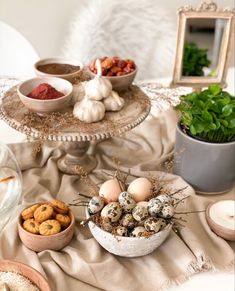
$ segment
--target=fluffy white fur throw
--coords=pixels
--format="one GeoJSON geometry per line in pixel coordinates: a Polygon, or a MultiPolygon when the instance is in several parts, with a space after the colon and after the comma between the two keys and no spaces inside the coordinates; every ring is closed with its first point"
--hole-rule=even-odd
{"type": "Polygon", "coordinates": [[[123,58],[129,58],[134,59],[139,68],[137,80],[143,80],[164,77],[172,75],[172,65],[174,61],[176,26],[174,19],[160,3],[162,1],[152,0],[126,0],[122,1],[118,0],[84,0],[76,15],[72,21],[70,29],[63,51],[63,56],[70,57],[81,60],[84,64],[88,64],[91,60],[97,57],[118,55],[123,58]]]}

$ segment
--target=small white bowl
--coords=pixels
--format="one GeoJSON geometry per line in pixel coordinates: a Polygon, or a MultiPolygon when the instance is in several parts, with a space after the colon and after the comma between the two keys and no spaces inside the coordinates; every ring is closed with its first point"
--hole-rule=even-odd
{"type": "MultiPolygon", "coordinates": [[[[97,226],[94,222],[90,221],[88,224],[91,232],[94,237],[101,246],[109,252],[115,255],[126,257],[136,257],[143,256],[149,254],[159,247],[166,239],[169,235],[173,225],[169,224],[163,229],[157,233],[152,235],[148,237],[125,237],[114,235],[104,230],[97,226]]],[[[88,211],[86,211],[87,217],[89,217],[88,211]]]]}
{"type": "Polygon", "coordinates": [[[79,61],[73,59],[65,58],[45,58],[47,59],[42,59],[38,61],[34,64],[34,69],[37,76],[42,77],[46,76],[47,77],[59,77],[74,83],[74,81],[80,74],[83,68],[83,64],[79,61]],[[54,64],[52,63],[63,64],[67,64],[77,66],[79,66],[79,70],[76,71],[68,74],[49,74],[39,70],[38,67],[42,65],[50,64],[54,64]]]}
{"type": "Polygon", "coordinates": [[[234,209],[235,201],[233,200],[223,200],[215,202],[209,204],[206,210],[206,217],[208,224],[212,230],[214,232],[219,236],[227,240],[231,241],[235,241],[235,230],[227,227],[225,226],[225,222],[229,219],[233,226],[234,226],[234,209]],[[217,212],[215,218],[211,213],[212,208],[216,209],[215,208],[216,207],[217,212]],[[219,212],[218,214],[218,210],[223,211],[223,213],[219,212]]]}
{"type": "Polygon", "coordinates": [[[60,78],[52,77],[37,77],[25,81],[18,86],[17,91],[20,99],[23,104],[29,109],[40,114],[47,114],[47,113],[59,111],[63,109],[68,105],[72,96],[73,86],[69,81],[60,78]],[[43,100],[31,98],[27,96],[28,94],[40,84],[47,83],[54,87],[57,90],[65,94],[64,96],[54,99],[43,100]]]}

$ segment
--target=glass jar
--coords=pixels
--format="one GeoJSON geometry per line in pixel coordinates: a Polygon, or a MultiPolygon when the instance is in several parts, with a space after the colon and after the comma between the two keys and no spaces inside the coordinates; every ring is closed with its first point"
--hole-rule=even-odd
{"type": "Polygon", "coordinates": [[[9,147],[2,143],[0,143],[0,232],[6,224],[13,213],[14,209],[19,203],[21,198],[22,190],[22,177],[21,172],[16,159],[9,147]]]}

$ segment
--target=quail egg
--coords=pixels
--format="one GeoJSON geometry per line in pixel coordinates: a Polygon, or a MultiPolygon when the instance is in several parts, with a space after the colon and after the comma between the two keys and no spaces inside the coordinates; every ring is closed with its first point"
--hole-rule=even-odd
{"type": "Polygon", "coordinates": [[[144,223],[144,225],[145,229],[149,232],[153,232],[152,231],[156,233],[157,232],[160,230],[161,226],[161,222],[159,221],[160,220],[154,217],[150,217],[146,219],[144,223]]]}
{"type": "Polygon", "coordinates": [[[162,202],[162,204],[172,204],[173,202],[173,201],[172,197],[166,194],[162,194],[156,197],[156,198],[162,202]]]}
{"type": "Polygon", "coordinates": [[[168,206],[167,204],[163,206],[159,215],[161,217],[167,219],[171,219],[169,218],[173,217],[174,213],[174,206],[169,204],[168,206]]]}
{"type": "Polygon", "coordinates": [[[139,226],[135,227],[131,233],[132,236],[135,237],[141,237],[145,235],[146,231],[144,227],[142,226],[139,226]]]}
{"type": "Polygon", "coordinates": [[[111,233],[113,229],[113,225],[111,223],[108,219],[103,219],[101,223],[101,225],[102,229],[106,231],[111,233]]]}
{"type": "Polygon", "coordinates": [[[148,179],[144,177],[140,177],[132,181],[129,186],[127,190],[129,194],[131,194],[134,199],[136,202],[143,201],[150,197],[152,193],[152,184],[148,179]]]}
{"type": "Polygon", "coordinates": [[[128,232],[127,228],[119,225],[119,227],[118,225],[115,229],[115,234],[119,236],[128,236],[128,232]]]}
{"type": "Polygon", "coordinates": [[[139,222],[141,222],[145,220],[148,216],[148,212],[147,208],[143,207],[145,206],[138,205],[134,207],[132,211],[132,214],[135,220],[139,222]]]}
{"type": "Polygon", "coordinates": [[[148,201],[141,201],[136,204],[139,205],[140,205],[145,207],[146,209],[148,205],[148,201]]]}
{"type": "Polygon", "coordinates": [[[166,220],[163,218],[158,218],[158,220],[160,223],[160,231],[161,229],[162,231],[163,227],[164,229],[167,224],[166,220]]]}
{"type": "Polygon", "coordinates": [[[100,188],[99,192],[99,196],[103,197],[107,203],[111,202],[115,202],[118,201],[118,197],[121,192],[122,192],[119,184],[117,179],[115,178],[116,179],[111,179],[104,182],[100,188]]]}
{"type": "Polygon", "coordinates": [[[111,202],[104,207],[101,212],[101,217],[108,219],[112,222],[117,222],[120,218],[122,214],[122,209],[119,203],[117,202],[111,202]]]}
{"type": "Polygon", "coordinates": [[[135,228],[134,227],[136,223],[136,222],[133,216],[131,215],[133,214],[128,213],[126,214],[124,214],[121,219],[120,222],[121,225],[129,229],[135,228]]]}
{"type": "Polygon", "coordinates": [[[157,216],[160,212],[163,206],[163,205],[160,200],[159,201],[157,197],[154,197],[156,198],[151,198],[153,199],[149,200],[148,207],[148,211],[151,216],[157,216]]]}
{"type": "Polygon", "coordinates": [[[128,192],[124,192],[120,193],[120,194],[118,198],[118,200],[124,212],[129,213],[130,213],[135,206],[136,206],[136,202],[135,201],[132,197],[128,192]]]}
{"type": "Polygon", "coordinates": [[[98,212],[103,208],[105,203],[103,198],[99,196],[94,196],[89,202],[88,206],[88,210],[90,214],[94,214],[98,212]]]}

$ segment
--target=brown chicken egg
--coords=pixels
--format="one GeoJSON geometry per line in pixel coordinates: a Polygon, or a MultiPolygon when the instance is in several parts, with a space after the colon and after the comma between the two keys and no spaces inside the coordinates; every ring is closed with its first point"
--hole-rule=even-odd
{"type": "Polygon", "coordinates": [[[101,186],[99,192],[99,196],[103,197],[105,199],[106,203],[115,202],[119,201],[118,200],[118,197],[119,195],[122,191],[116,178],[115,179],[111,179],[104,182],[101,186]]]}
{"type": "Polygon", "coordinates": [[[135,179],[131,182],[127,190],[128,193],[131,194],[135,201],[138,202],[146,200],[151,196],[152,192],[152,184],[147,178],[143,177],[135,179]]]}

